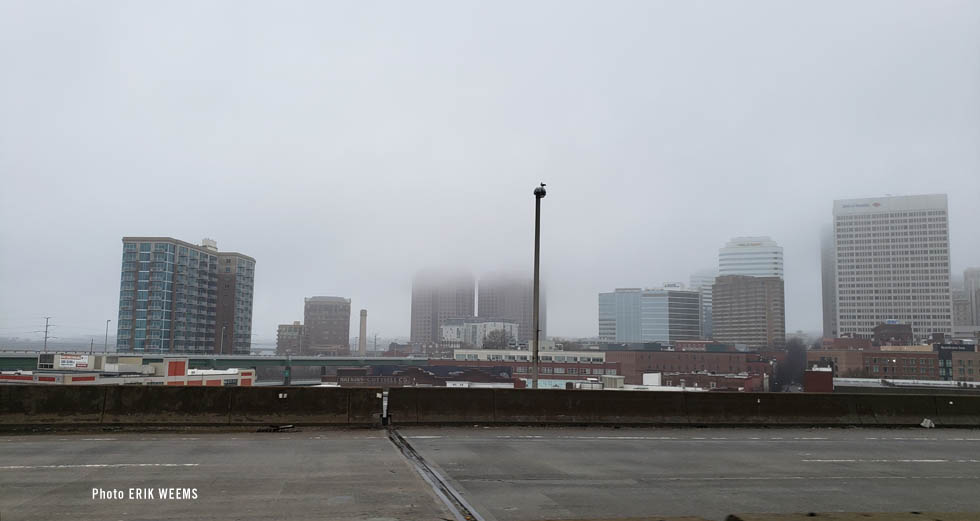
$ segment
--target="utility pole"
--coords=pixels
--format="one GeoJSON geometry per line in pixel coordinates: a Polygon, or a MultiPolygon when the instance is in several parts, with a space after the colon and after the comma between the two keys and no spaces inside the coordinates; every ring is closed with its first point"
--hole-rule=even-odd
{"type": "Polygon", "coordinates": [[[377,352],[377,343],[378,335],[376,332],[374,336],[374,341],[373,343],[374,347],[374,351],[377,352]]]}
{"type": "Polygon", "coordinates": [[[540,217],[541,199],[546,196],[545,183],[540,183],[539,187],[535,188],[533,193],[535,197],[535,228],[534,251],[533,290],[533,327],[532,378],[532,389],[538,389],[539,364],[539,336],[540,332],[539,321],[539,273],[540,233],[540,217]]]}
{"type": "Polygon", "coordinates": [[[51,317],[45,317],[44,343],[43,351],[47,353],[47,346],[49,325],[49,321],[51,317]]]}
{"type": "Polygon", "coordinates": [[[91,356],[94,352],[94,338],[92,338],[90,342],[90,354],[91,356]]]}

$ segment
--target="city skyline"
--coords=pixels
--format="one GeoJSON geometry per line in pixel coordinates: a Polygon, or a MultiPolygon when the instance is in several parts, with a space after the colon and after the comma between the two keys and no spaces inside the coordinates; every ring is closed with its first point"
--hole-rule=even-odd
{"type": "MultiPolygon", "coordinates": [[[[502,271],[500,270],[488,270],[486,274],[482,275],[479,279],[473,276],[468,270],[462,269],[458,269],[456,275],[461,275],[469,278],[466,285],[469,286],[469,280],[472,280],[474,288],[473,298],[474,306],[473,316],[479,316],[478,301],[479,303],[479,289],[481,282],[485,279],[494,283],[499,283],[498,280],[505,280],[509,279],[515,281],[521,280],[521,276],[516,274],[519,270],[502,271]]],[[[828,322],[827,313],[825,309],[828,304],[825,299],[821,299],[821,309],[818,309],[817,320],[810,320],[816,324],[807,329],[801,328],[791,328],[787,321],[786,331],[802,330],[807,333],[825,333],[828,322]]],[[[767,241],[780,250],[780,261],[782,258],[782,247],[778,243],[767,236],[742,236],[735,237],[726,241],[725,246],[715,251],[722,252],[728,250],[737,243],[741,242],[743,247],[746,241],[767,241]]],[[[826,269],[826,241],[828,230],[826,222],[821,229],[817,240],[819,244],[821,266],[818,275],[822,275],[826,269]]],[[[688,284],[681,283],[687,289],[696,289],[696,283],[707,276],[706,274],[710,272],[718,273],[720,270],[716,268],[697,270],[690,275],[688,284]]],[[[248,335],[252,337],[260,338],[265,341],[261,343],[268,347],[269,343],[269,339],[273,340],[273,346],[280,324],[276,324],[270,333],[265,332],[252,334],[249,331],[248,335]]],[[[451,274],[453,268],[425,268],[415,273],[415,279],[421,275],[428,277],[432,277],[437,275],[440,269],[449,269],[451,274]]],[[[590,334],[581,334],[571,335],[555,334],[550,336],[572,338],[579,338],[600,337],[595,333],[599,326],[597,321],[595,330],[590,334]]],[[[205,246],[191,244],[183,241],[173,239],[169,237],[162,237],[152,238],[151,236],[150,240],[163,239],[177,243],[195,247],[200,250],[205,248],[205,246]]],[[[388,333],[384,336],[395,338],[410,338],[410,332],[398,332],[394,333],[388,333]]],[[[357,332],[350,328],[357,327],[356,323],[349,321],[352,324],[347,327],[350,331],[349,335],[349,339],[353,339],[357,337],[357,332]]],[[[90,333],[76,333],[72,335],[74,340],[84,337],[95,336],[90,333]]],[[[547,307],[543,304],[543,322],[547,321],[547,307]]],[[[821,280],[822,291],[827,291],[827,280],[821,280]]],[[[119,322],[117,321],[110,331],[114,333],[119,327],[119,322]]],[[[782,273],[784,265],[780,262],[777,272],[782,273]]],[[[643,285],[643,288],[656,287],[660,286],[655,284],[649,285],[643,285]]],[[[118,335],[113,334],[114,344],[119,341],[118,335]]],[[[894,196],[884,196],[877,198],[883,200],[894,196]]],[[[255,259],[245,256],[246,259],[254,263],[255,259]]],[[[903,196],[906,197],[926,197],[921,195],[903,196]]],[[[975,270],[976,268],[967,267],[965,271],[975,270]]],[[[842,200],[833,201],[835,205],[840,204],[842,200]]],[[[123,237],[124,241],[134,239],[130,237],[123,237]]],[[[204,239],[205,242],[214,243],[209,239],[204,239]]],[[[348,305],[351,305],[352,299],[348,299],[348,305]]],[[[940,194],[944,199],[948,196],[944,194],[940,194]]],[[[290,324],[290,321],[282,321],[282,323],[290,324]]],[[[407,314],[411,315],[409,306],[407,314]]],[[[232,252],[231,255],[241,255],[232,252]]],[[[18,337],[15,335],[10,335],[10,337],[18,337]]],[[[869,198],[866,200],[871,200],[876,198],[869,198]]],[[[224,251],[221,255],[226,255],[224,251]]],[[[830,285],[834,284],[831,280],[830,285]]],[[[372,332],[371,335],[376,334],[372,332]]]]}
{"type": "Polygon", "coordinates": [[[542,201],[541,281],[548,289],[548,335],[592,336],[597,328],[595,294],[614,288],[687,280],[694,270],[715,266],[717,248],[733,237],[767,235],[784,247],[786,330],[821,331],[820,234],[834,200],[901,194],[948,193],[952,272],[980,266],[979,205],[980,80],[971,64],[980,63],[979,4],[962,2],[924,10],[917,2],[860,3],[846,12],[822,3],[789,6],[761,3],[714,5],[709,16],[699,4],[626,2],[614,10],[576,3],[527,5],[518,21],[504,5],[470,6],[464,2],[447,6],[394,6],[381,18],[371,6],[309,5],[303,12],[236,5],[236,24],[223,24],[219,8],[190,19],[162,5],[68,5],[54,18],[43,5],[12,6],[5,57],[8,80],[0,85],[0,171],[5,173],[0,198],[0,335],[39,338],[44,316],[52,316],[56,335],[103,337],[106,319],[117,320],[118,242],[122,236],[216,237],[226,247],[257,259],[252,333],[265,340],[302,315],[304,295],[348,295],[354,310],[370,309],[370,335],[409,336],[411,276],[432,265],[463,266],[475,273],[532,269],[534,187],[547,182],[549,196],[542,201]],[[446,17],[466,21],[458,25],[433,23],[446,17]],[[261,43],[243,36],[268,35],[261,43]],[[169,28],[184,27],[178,40],[169,28]]]}

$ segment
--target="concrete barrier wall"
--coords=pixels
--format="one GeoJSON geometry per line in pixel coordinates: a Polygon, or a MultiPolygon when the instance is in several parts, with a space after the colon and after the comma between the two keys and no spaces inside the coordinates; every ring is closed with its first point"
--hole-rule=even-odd
{"type": "MultiPolygon", "coordinates": [[[[865,425],[894,426],[917,425],[926,417],[939,426],[980,426],[980,397],[957,395],[797,393],[668,392],[430,388],[394,388],[389,391],[388,411],[391,424],[595,424],[620,425],[865,425]]],[[[235,426],[291,424],[298,425],[380,425],[382,410],[381,388],[95,386],[8,386],[0,386],[0,428],[15,429],[34,426],[235,426]]]]}
{"type": "Polygon", "coordinates": [[[11,386],[0,386],[0,428],[15,429],[34,426],[256,426],[287,424],[302,425],[346,425],[359,426],[380,425],[382,410],[381,389],[304,388],[296,387],[214,387],[152,386],[11,386]]]}
{"type": "Polygon", "coordinates": [[[62,424],[98,424],[101,420],[105,396],[104,389],[92,386],[48,386],[26,385],[0,385],[0,425],[33,423],[57,425],[62,424]]]}
{"type": "Polygon", "coordinates": [[[503,423],[518,424],[611,424],[634,425],[867,425],[890,426],[917,425],[927,417],[938,426],[980,426],[980,397],[903,394],[772,393],[607,391],[415,388],[392,388],[389,393],[388,412],[393,425],[430,424],[503,423]]]}

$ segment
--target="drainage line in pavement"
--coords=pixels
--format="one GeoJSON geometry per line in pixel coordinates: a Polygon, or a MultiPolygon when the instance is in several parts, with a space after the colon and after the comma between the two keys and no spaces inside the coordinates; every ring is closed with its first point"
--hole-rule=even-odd
{"type": "Polygon", "coordinates": [[[485,521],[444,478],[432,468],[428,464],[416,450],[393,428],[388,428],[388,436],[391,441],[412,464],[423,478],[433,489],[437,495],[453,513],[458,521],[485,521]]]}

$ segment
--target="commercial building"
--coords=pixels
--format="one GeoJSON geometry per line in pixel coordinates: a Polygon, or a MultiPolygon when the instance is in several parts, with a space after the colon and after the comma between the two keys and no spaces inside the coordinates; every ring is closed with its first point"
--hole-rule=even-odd
{"type": "Polygon", "coordinates": [[[965,289],[954,289],[952,292],[952,304],[953,322],[954,328],[958,328],[966,326],[974,326],[974,321],[973,304],[968,293],[965,289]]]}
{"type": "Polygon", "coordinates": [[[606,342],[671,342],[679,340],[699,339],[701,335],[701,308],[700,293],[696,291],[677,289],[659,289],[617,288],[614,292],[599,293],[598,303],[599,340],[606,342]]]}
{"type": "Polygon", "coordinates": [[[974,350],[964,349],[959,350],[949,350],[950,358],[950,380],[957,381],[968,381],[975,382],[980,380],[980,353],[974,350]]]}
{"type": "MultiPolygon", "coordinates": [[[[479,349],[484,348],[487,338],[493,331],[503,331],[507,336],[507,344],[516,344],[520,329],[517,323],[495,318],[458,318],[446,319],[441,328],[441,341],[453,342],[479,349]]],[[[499,349],[507,346],[492,346],[499,349]]]]}
{"type": "Polygon", "coordinates": [[[661,381],[664,386],[677,386],[685,389],[691,387],[714,391],[763,392],[769,392],[769,379],[767,374],[721,374],[703,371],[697,372],[670,372],[661,374],[661,381]]]}
{"type": "Polygon", "coordinates": [[[119,308],[117,324],[117,351],[136,353],[187,353],[250,354],[251,332],[255,260],[249,256],[233,252],[219,252],[214,240],[204,239],[200,246],[167,237],[123,237],[123,248],[119,308]]]}
{"type": "Polygon", "coordinates": [[[730,275],[722,275],[717,278],[713,287],[713,305],[714,339],[719,342],[737,344],[743,344],[749,348],[761,349],[770,348],[782,348],[785,344],[785,320],[783,279],[776,277],[730,275]]]}
{"type": "Polygon", "coordinates": [[[976,345],[968,344],[924,344],[922,345],[892,345],[876,346],[865,349],[827,349],[811,350],[807,352],[807,364],[833,368],[835,377],[854,378],[903,379],[928,380],[961,380],[972,381],[980,377],[980,373],[970,373],[976,362],[968,362],[976,359],[980,354],[976,350],[976,345]]]}
{"type": "Polygon", "coordinates": [[[823,338],[835,338],[839,335],[837,329],[836,284],[836,253],[834,243],[834,229],[832,225],[825,225],[821,232],[821,279],[822,313],[823,325],[822,332],[823,338]]]}
{"type": "MultiPolygon", "coordinates": [[[[479,279],[477,302],[477,316],[483,318],[495,318],[517,323],[519,335],[516,340],[522,343],[530,342],[533,336],[533,278],[512,273],[498,272],[484,275],[479,279]]],[[[545,293],[542,288],[539,298],[540,314],[539,312],[540,339],[545,339],[547,318],[545,293]]]]}
{"type": "Polygon", "coordinates": [[[841,377],[859,378],[864,376],[864,349],[826,349],[810,350],[806,352],[807,360],[807,367],[815,366],[832,368],[835,376],[841,377]]]}
{"type": "MultiPolygon", "coordinates": [[[[550,388],[565,389],[570,382],[582,381],[605,375],[620,375],[620,364],[604,360],[603,353],[555,352],[549,355],[541,354],[539,364],[539,376],[538,387],[543,389],[550,388]]],[[[532,379],[533,369],[529,351],[514,351],[506,354],[496,350],[457,350],[455,360],[429,360],[430,368],[442,366],[460,366],[484,369],[500,368],[512,374],[529,387],[532,379]]]]}
{"type": "Polygon", "coordinates": [[[942,379],[939,369],[939,363],[938,352],[934,351],[932,346],[922,346],[926,350],[899,350],[893,348],[905,346],[889,346],[887,351],[883,350],[879,352],[862,352],[863,362],[863,377],[875,378],[934,380],[942,379]]]}
{"type": "Polygon", "coordinates": [[[303,353],[304,335],[304,327],[299,321],[295,321],[291,324],[279,324],[277,332],[276,354],[280,355],[298,355],[303,353]]]}
{"type": "Polygon", "coordinates": [[[63,353],[40,353],[36,371],[13,371],[0,373],[0,383],[11,384],[88,385],[157,385],[180,386],[252,386],[257,379],[255,370],[234,368],[217,370],[211,369],[191,369],[187,358],[169,357],[147,361],[137,355],[106,355],[63,353]]]}
{"type": "Polygon", "coordinates": [[[864,350],[870,350],[874,347],[871,339],[846,337],[840,338],[828,338],[824,337],[821,341],[822,347],[824,349],[864,350]]]}
{"type": "Polygon", "coordinates": [[[699,292],[701,297],[702,314],[701,325],[701,333],[704,338],[712,338],[713,332],[712,303],[713,303],[712,292],[713,285],[715,280],[718,275],[718,271],[714,269],[702,270],[691,275],[690,280],[690,289],[699,292]]]}
{"type": "Polygon", "coordinates": [[[643,383],[643,374],[652,372],[671,373],[689,373],[704,372],[722,374],[772,374],[772,365],[757,353],[745,352],[692,352],[637,350],[611,350],[605,352],[605,362],[619,363],[622,375],[626,377],[625,383],[638,385],[643,383]]]}
{"type": "Polygon", "coordinates": [[[732,275],[740,275],[760,277],[783,277],[783,248],[766,235],[756,237],[737,237],[732,239],[723,247],[719,249],[719,276],[732,275]]]}
{"type": "Polygon", "coordinates": [[[324,354],[334,356],[345,356],[350,354],[349,340],[350,332],[351,300],[347,298],[332,296],[315,296],[304,299],[304,354],[324,354]]]}
{"type": "MultiPolygon", "coordinates": [[[[454,360],[459,361],[520,361],[527,362],[531,361],[531,352],[526,350],[491,350],[469,349],[456,349],[454,353],[454,360]]],[[[606,353],[598,351],[552,351],[539,353],[539,361],[544,362],[577,363],[603,363],[606,359],[606,353]]]]}
{"type": "Polygon", "coordinates": [[[419,273],[414,277],[412,291],[410,339],[412,343],[427,344],[438,342],[441,336],[441,326],[447,319],[471,317],[475,316],[475,281],[472,274],[447,270],[426,270],[419,273]]]}
{"type": "Polygon", "coordinates": [[[896,321],[890,321],[875,326],[872,330],[871,341],[873,345],[877,346],[900,345],[909,345],[913,343],[914,339],[914,335],[911,325],[900,323],[896,321]]]}
{"type": "Polygon", "coordinates": [[[952,334],[952,326],[947,195],[920,195],[844,200],[835,201],[833,211],[836,255],[835,270],[838,334],[871,337],[874,326],[891,321],[909,324],[916,338],[923,339],[934,333],[952,334]]]}

